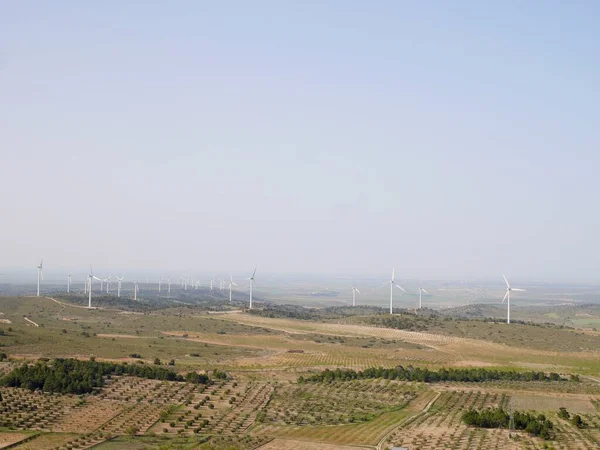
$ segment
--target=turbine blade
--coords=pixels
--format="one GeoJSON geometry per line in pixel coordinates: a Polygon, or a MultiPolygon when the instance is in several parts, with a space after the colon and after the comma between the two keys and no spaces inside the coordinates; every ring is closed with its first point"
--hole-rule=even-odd
{"type": "Polygon", "coordinates": [[[504,297],[502,301],[503,304],[506,299],[509,293],[509,291],[507,290],[504,297]]]}
{"type": "Polygon", "coordinates": [[[357,293],[361,294],[359,293],[361,292],[357,289],[355,289],[357,293]]]}
{"type": "Polygon", "coordinates": [[[395,286],[400,289],[404,292],[406,292],[405,289],[398,285],[394,283],[395,286]]]}
{"type": "Polygon", "coordinates": [[[526,292],[526,290],[525,289],[513,288],[510,290],[515,291],[526,292]]]}
{"type": "Polygon", "coordinates": [[[256,273],[257,267],[255,267],[252,277],[253,278],[254,278],[256,273]]]}
{"type": "Polygon", "coordinates": [[[505,282],[506,282],[507,287],[510,288],[510,287],[509,283],[504,274],[502,274],[503,277],[505,282]]]}
{"type": "Polygon", "coordinates": [[[427,295],[428,293],[425,289],[421,289],[423,293],[424,291],[427,295]]]}

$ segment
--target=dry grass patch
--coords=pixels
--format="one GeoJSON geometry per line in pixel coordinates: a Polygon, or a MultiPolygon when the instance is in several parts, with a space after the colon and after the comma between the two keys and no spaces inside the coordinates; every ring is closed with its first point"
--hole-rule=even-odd
{"type": "Polygon", "coordinates": [[[285,439],[275,439],[260,447],[260,450],[356,450],[358,447],[319,443],[315,443],[304,441],[285,439]]]}
{"type": "Polygon", "coordinates": [[[579,398],[572,398],[563,396],[559,397],[550,394],[545,396],[527,395],[513,395],[512,398],[514,408],[520,410],[532,410],[541,412],[545,412],[549,411],[554,412],[558,411],[560,407],[565,407],[570,412],[581,414],[592,414],[596,412],[594,406],[590,400],[579,398]]]}

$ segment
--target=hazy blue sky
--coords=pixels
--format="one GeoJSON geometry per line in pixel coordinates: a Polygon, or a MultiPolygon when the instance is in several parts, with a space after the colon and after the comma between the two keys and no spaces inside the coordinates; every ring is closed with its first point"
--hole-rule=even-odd
{"type": "Polygon", "coordinates": [[[599,280],[600,246],[600,55],[600,2],[539,1],[455,2],[246,1],[234,2],[11,1],[0,2],[0,267],[35,266],[42,255],[50,267],[60,267],[181,268],[206,272],[251,270],[256,263],[261,271],[387,275],[393,265],[399,278],[496,276],[501,270],[512,276],[599,280]]]}

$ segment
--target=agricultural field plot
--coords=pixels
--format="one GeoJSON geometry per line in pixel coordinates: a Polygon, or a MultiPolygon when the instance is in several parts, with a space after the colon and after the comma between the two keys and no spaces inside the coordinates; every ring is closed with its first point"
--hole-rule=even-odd
{"type": "Polygon", "coordinates": [[[266,425],[334,425],[366,422],[385,412],[401,409],[417,396],[414,386],[398,383],[387,380],[379,381],[356,380],[351,382],[341,382],[329,384],[291,384],[276,387],[274,395],[260,422],[266,425]]]}
{"type": "Polygon", "coordinates": [[[155,380],[126,376],[115,376],[106,380],[105,385],[100,392],[98,396],[103,399],[109,400],[144,402],[158,404],[173,404],[182,403],[199,387],[188,383],[155,380]]]}
{"type": "Polygon", "coordinates": [[[546,412],[550,411],[554,412],[558,411],[560,407],[564,407],[569,411],[573,413],[584,414],[594,414],[596,410],[590,399],[559,396],[525,395],[517,394],[512,396],[512,403],[514,408],[520,410],[530,410],[542,412],[546,412]]]}
{"type": "Polygon", "coordinates": [[[166,409],[164,405],[155,405],[147,403],[138,403],[127,407],[123,411],[123,412],[98,428],[99,432],[110,435],[135,434],[143,434],[155,423],[160,419],[161,415],[166,409]]]}
{"type": "MultiPolygon", "coordinates": [[[[339,385],[307,385],[308,392],[297,392],[295,397],[293,391],[300,386],[296,385],[284,386],[285,396],[279,401],[277,396],[268,404],[264,420],[249,430],[254,435],[274,436],[278,438],[341,445],[375,446],[382,437],[406,418],[421,411],[434,394],[425,387],[384,381],[361,381],[348,383],[346,387],[339,385]],[[361,398],[362,392],[366,393],[368,397],[379,399],[378,410],[365,410],[354,397],[361,398]],[[287,415],[284,408],[286,399],[288,408],[293,412],[287,415]],[[346,411],[353,405],[357,408],[350,413],[346,411]],[[322,422],[313,420],[320,415],[322,422]],[[321,402],[319,397],[327,397],[321,402]],[[289,420],[292,416],[296,422],[289,420]],[[327,425],[326,421],[334,425],[327,425]]],[[[375,407],[377,402],[371,402],[371,408],[375,407]]]]}
{"type": "MultiPolygon", "coordinates": [[[[508,432],[503,430],[489,430],[469,428],[461,422],[462,413],[470,408],[479,409],[497,406],[506,407],[509,400],[508,396],[501,394],[490,394],[478,391],[454,391],[452,392],[443,392],[431,408],[426,412],[409,419],[390,435],[386,442],[386,446],[403,446],[411,449],[430,450],[435,450],[447,448],[458,449],[516,449],[521,447],[510,440],[508,432]]],[[[536,440],[523,434],[522,441],[535,448],[541,440],[536,440]]]]}
{"type": "Polygon", "coordinates": [[[170,434],[214,433],[221,434],[237,434],[245,432],[254,422],[270,398],[273,389],[270,384],[251,381],[235,381],[229,380],[207,387],[202,387],[187,397],[183,405],[177,408],[171,408],[167,414],[163,414],[159,422],[150,430],[155,433],[170,434]]]}
{"type": "Polygon", "coordinates": [[[105,423],[122,412],[127,404],[120,402],[113,402],[103,401],[98,398],[90,396],[85,396],[82,400],[84,403],[79,407],[65,414],[56,422],[52,428],[52,432],[73,433],[79,433],[84,434],[93,432],[105,423]]]}
{"type": "Polygon", "coordinates": [[[555,450],[579,450],[596,449],[600,448],[600,430],[598,424],[598,416],[590,418],[590,415],[583,418],[588,422],[589,426],[583,429],[576,428],[568,422],[561,419],[556,419],[555,424],[556,440],[552,443],[555,450]]]}
{"type": "Polygon", "coordinates": [[[18,429],[26,429],[52,431],[53,427],[61,422],[63,417],[81,408],[82,403],[76,396],[56,395],[38,392],[32,392],[24,389],[14,388],[0,388],[0,393],[2,397],[2,401],[0,401],[0,426],[5,427],[12,427],[18,429]]]}
{"type": "Polygon", "coordinates": [[[154,450],[177,449],[212,450],[255,450],[271,440],[270,438],[260,437],[245,435],[220,436],[216,435],[206,436],[201,436],[180,434],[175,436],[156,435],[134,436],[119,436],[105,441],[94,447],[94,450],[154,450]]]}
{"type": "Polygon", "coordinates": [[[49,450],[64,446],[78,438],[79,436],[75,434],[61,433],[40,433],[33,439],[13,447],[20,450],[49,450]]]}
{"type": "Polygon", "coordinates": [[[300,441],[288,439],[275,439],[258,448],[261,450],[356,450],[361,447],[349,446],[345,446],[321,443],[313,443],[305,441],[300,441]]]}
{"type": "Polygon", "coordinates": [[[12,446],[20,441],[25,440],[32,435],[28,433],[16,432],[0,432],[0,449],[7,447],[12,446]]]}

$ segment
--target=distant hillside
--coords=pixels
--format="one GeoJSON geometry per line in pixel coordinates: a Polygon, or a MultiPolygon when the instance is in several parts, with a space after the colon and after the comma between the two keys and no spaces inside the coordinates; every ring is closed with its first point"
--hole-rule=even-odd
{"type": "Polygon", "coordinates": [[[502,307],[486,304],[475,304],[473,305],[468,305],[445,309],[440,311],[441,314],[448,317],[461,318],[501,318],[506,317],[507,312],[506,307],[502,307]]]}

